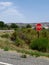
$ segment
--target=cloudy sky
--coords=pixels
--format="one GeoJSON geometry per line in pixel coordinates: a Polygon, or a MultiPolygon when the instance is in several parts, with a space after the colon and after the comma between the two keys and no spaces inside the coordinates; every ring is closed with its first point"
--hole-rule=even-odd
{"type": "Polygon", "coordinates": [[[18,23],[28,23],[41,22],[49,22],[49,0],[0,0],[0,21],[4,21],[5,23],[9,23],[13,22],[18,23]]]}

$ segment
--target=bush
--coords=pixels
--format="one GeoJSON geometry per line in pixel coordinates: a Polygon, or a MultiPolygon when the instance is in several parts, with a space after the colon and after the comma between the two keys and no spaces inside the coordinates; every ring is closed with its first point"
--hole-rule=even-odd
{"type": "Polygon", "coordinates": [[[46,30],[43,30],[42,33],[42,37],[47,37],[47,35],[48,35],[46,30]]]}
{"type": "Polygon", "coordinates": [[[40,38],[33,40],[30,45],[30,48],[36,50],[44,52],[46,52],[48,49],[49,51],[48,46],[48,39],[46,38],[40,38]]]}
{"type": "Polygon", "coordinates": [[[10,48],[6,47],[5,46],[4,51],[8,51],[9,49],[10,48]]]}
{"type": "Polygon", "coordinates": [[[10,38],[13,42],[14,40],[15,42],[16,38],[17,35],[15,31],[11,36],[10,38]]]}
{"type": "Polygon", "coordinates": [[[23,47],[23,46],[25,43],[23,40],[18,37],[16,39],[15,45],[16,43],[16,47],[17,46],[23,47]]]}

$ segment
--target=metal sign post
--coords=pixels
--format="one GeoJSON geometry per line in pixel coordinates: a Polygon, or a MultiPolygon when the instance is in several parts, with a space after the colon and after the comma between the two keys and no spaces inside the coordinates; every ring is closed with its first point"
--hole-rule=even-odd
{"type": "Polygon", "coordinates": [[[39,39],[40,34],[39,33],[42,28],[42,24],[38,23],[37,25],[36,23],[36,28],[38,37],[39,39]]]}

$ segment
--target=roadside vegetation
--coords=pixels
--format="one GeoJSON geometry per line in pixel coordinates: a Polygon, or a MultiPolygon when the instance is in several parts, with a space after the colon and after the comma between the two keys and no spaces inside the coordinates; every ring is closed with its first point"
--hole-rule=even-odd
{"type": "MultiPolygon", "coordinates": [[[[0,28],[1,30],[4,29],[2,30],[7,29],[5,30],[11,29],[15,31],[11,33],[7,32],[6,34],[6,32],[0,33],[0,48],[4,49],[4,51],[13,50],[17,50],[15,51],[19,52],[32,55],[33,57],[35,54],[36,57],[40,56],[44,56],[49,57],[49,29],[45,30],[46,29],[42,29],[39,33],[39,39],[38,36],[37,32],[35,28],[33,30],[31,26],[31,25],[28,24],[26,27],[21,27],[21,28],[17,25],[13,23],[9,26],[7,24],[5,28],[4,26],[6,25],[2,22],[1,23],[3,24],[0,24],[1,25],[0,28]]],[[[24,57],[25,57],[25,55],[21,56],[24,57]]]]}

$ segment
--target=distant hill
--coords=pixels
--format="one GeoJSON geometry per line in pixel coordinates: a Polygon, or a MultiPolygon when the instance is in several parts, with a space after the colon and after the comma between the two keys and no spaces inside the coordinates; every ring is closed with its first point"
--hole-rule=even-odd
{"type": "MultiPolygon", "coordinates": [[[[14,23],[16,24],[20,27],[25,26],[28,24],[29,24],[33,27],[38,23],[14,23]]],[[[44,26],[45,25],[49,27],[49,22],[42,22],[40,23],[44,26]]],[[[7,25],[11,25],[13,23],[7,23],[7,25]]]]}

